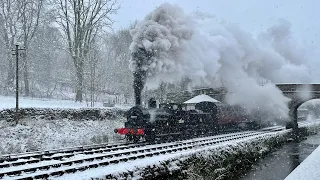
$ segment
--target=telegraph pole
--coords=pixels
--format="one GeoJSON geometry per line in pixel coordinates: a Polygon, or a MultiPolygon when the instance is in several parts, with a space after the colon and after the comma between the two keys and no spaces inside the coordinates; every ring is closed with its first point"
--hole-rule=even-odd
{"type": "Polygon", "coordinates": [[[14,52],[13,56],[14,54],[16,57],[16,104],[15,111],[16,111],[15,115],[15,119],[16,123],[18,123],[19,117],[18,110],[19,112],[19,66],[18,62],[19,56],[19,50],[26,50],[24,49],[26,48],[21,48],[19,49],[19,45],[15,45],[15,49],[11,51],[15,51],[14,52]]]}

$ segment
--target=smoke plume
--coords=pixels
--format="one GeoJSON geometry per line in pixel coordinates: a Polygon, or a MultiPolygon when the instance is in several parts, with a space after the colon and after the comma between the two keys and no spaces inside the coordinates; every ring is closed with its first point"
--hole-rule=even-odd
{"type": "Polygon", "coordinates": [[[180,81],[183,76],[192,79],[194,85],[224,86],[228,88],[227,101],[231,104],[236,104],[244,106],[249,110],[256,109],[260,109],[267,111],[276,116],[286,117],[288,112],[287,103],[291,100],[284,96],[274,83],[293,82],[293,83],[310,81],[309,69],[304,64],[304,54],[292,39],[290,33],[290,23],[284,20],[280,20],[277,24],[266,31],[257,37],[254,36],[235,25],[218,20],[212,15],[198,11],[191,14],[186,14],[179,6],[164,3],[149,14],[130,31],[133,41],[130,47],[131,53],[135,53],[142,49],[151,54],[138,63],[133,57],[130,61],[130,66],[133,71],[141,68],[144,72],[144,81],[148,87],[155,87],[159,85],[161,81],[166,82],[180,81]],[[259,82],[267,82],[262,86],[259,82]]]}

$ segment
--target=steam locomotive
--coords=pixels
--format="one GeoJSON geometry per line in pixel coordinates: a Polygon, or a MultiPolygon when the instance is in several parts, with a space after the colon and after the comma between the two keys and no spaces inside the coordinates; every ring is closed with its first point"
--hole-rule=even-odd
{"type": "Polygon", "coordinates": [[[223,103],[203,102],[197,103],[194,109],[187,111],[183,104],[169,103],[160,104],[158,108],[155,99],[151,98],[148,103],[150,108],[145,108],[140,105],[137,105],[131,108],[126,114],[127,122],[126,120],[124,128],[115,129],[115,133],[117,133],[125,136],[127,140],[136,142],[144,139],[149,142],[153,142],[159,139],[173,139],[197,137],[203,135],[212,135],[231,130],[247,130],[259,128],[258,120],[246,113],[245,110],[238,106],[231,106],[223,103]]]}
{"type": "Polygon", "coordinates": [[[125,136],[128,141],[138,141],[143,138],[147,141],[152,142],[158,139],[170,139],[196,137],[203,135],[217,134],[219,132],[231,129],[249,129],[258,128],[259,125],[256,122],[253,117],[249,116],[246,111],[238,106],[232,106],[220,103],[204,102],[197,103],[194,109],[190,110],[185,109],[182,104],[170,103],[160,104],[159,108],[157,108],[157,104],[155,99],[151,98],[148,103],[150,107],[146,108],[141,106],[141,95],[146,79],[147,71],[143,68],[142,63],[149,55],[144,49],[140,49],[139,52],[133,54],[132,56],[136,63],[136,68],[133,74],[134,78],[133,85],[136,106],[133,107],[126,113],[127,119],[123,128],[115,129],[115,133],[117,133],[125,136]]]}

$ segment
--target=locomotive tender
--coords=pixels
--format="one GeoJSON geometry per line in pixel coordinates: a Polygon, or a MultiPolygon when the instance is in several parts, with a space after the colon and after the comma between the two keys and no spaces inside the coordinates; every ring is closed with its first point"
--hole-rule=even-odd
{"type": "Polygon", "coordinates": [[[257,121],[254,121],[252,116],[248,115],[245,110],[238,106],[231,106],[223,103],[203,102],[197,103],[194,110],[184,110],[183,104],[170,103],[160,104],[158,109],[156,106],[156,101],[153,99],[149,99],[149,109],[145,108],[139,105],[133,107],[126,113],[127,121],[124,128],[115,129],[115,133],[117,133],[125,136],[128,141],[134,141],[136,142],[144,138],[147,142],[152,142],[158,139],[174,139],[194,137],[202,135],[210,135],[231,130],[255,129],[259,127],[257,121]]]}

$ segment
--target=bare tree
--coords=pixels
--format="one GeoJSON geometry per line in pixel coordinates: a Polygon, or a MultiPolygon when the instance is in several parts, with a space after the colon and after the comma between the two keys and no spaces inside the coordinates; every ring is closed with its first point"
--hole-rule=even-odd
{"type": "Polygon", "coordinates": [[[82,101],[83,92],[84,72],[84,66],[86,58],[90,48],[90,44],[94,35],[104,27],[111,27],[113,22],[111,18],[112,14],[116,13],[118,7],[116,7],[117,2],[114,0],[53,0],[57,14],[57,21],[64,33],[66,37],[67,41],[67,45],[75,66],[77,83],[76,84],[76,101],[82,101]]]}
{"type": "Polygon", "coordinates": [[[7,78],[5,88],[7,92],[7,93],[13,90],[14,88],[14,64],[13,59],[11,53],[11,48],[14,47],[14,42],[15,44],[18,34],[18,24],[21,18],[21,13],[18,7],[18,1],[14,0],[1,0],[0,3],[0,20],[1,36],[2,40],[4,43],[6,48],[7,67],[7,78]]]}
{"type": "MultiPolygon", "coordinates": [[[[24,47],[27,49],[37,29],[43,0],[18,0],[20,1],[12,0],[4,0],[0,2],[0,24],[2,40],[6,46],[7,53],[8,67],[7,83],[6,84],[8,90],[13,87],[14,75],[14,63],[11,54],[11,48],[13,48],[15,43],[17,43],[20,39],[22,42],[24,47]]],[[[23,70],[25,90],[25,95],[29,97],[29,83],[28,72],[27,53],[23,53],[23,70]]]]}
{"type": "Polygon", "coordinates": [[[26,52],[24,53],[23,54],[23,68],[24,84],[25,96],[29,96],[30,94],[29,77],[29,71],[28,69],[29,67],[27,59],[27,53],[29,46],[30,43],[34,36],[39,24],[39,20],[40,16],[43,6],[43,0],[19,0],[19,8],[21,16],[20,20],[21,24],[21,29],[22,33],[21,33],[23,44],[24,47],[26,52]]]}
{"type": "Polygon", "coordinates": [[[132,74],[133,74],[129,68],[129,60],[131,55],[130,52],[129,47],[132,41],[129,31],[129,28],[119,30],[115,33],[109,34],[104,36],[104,44],[103,49],[104,55],[103,60],[104,58],[104,64],[100,67],[104,69],[100,69],[101,75],[106,80],[99,82],[102,84],[110,85],[107,89],[122,93],[127,100],[133,91],[132,86],[133,79],[132,74]]]}

